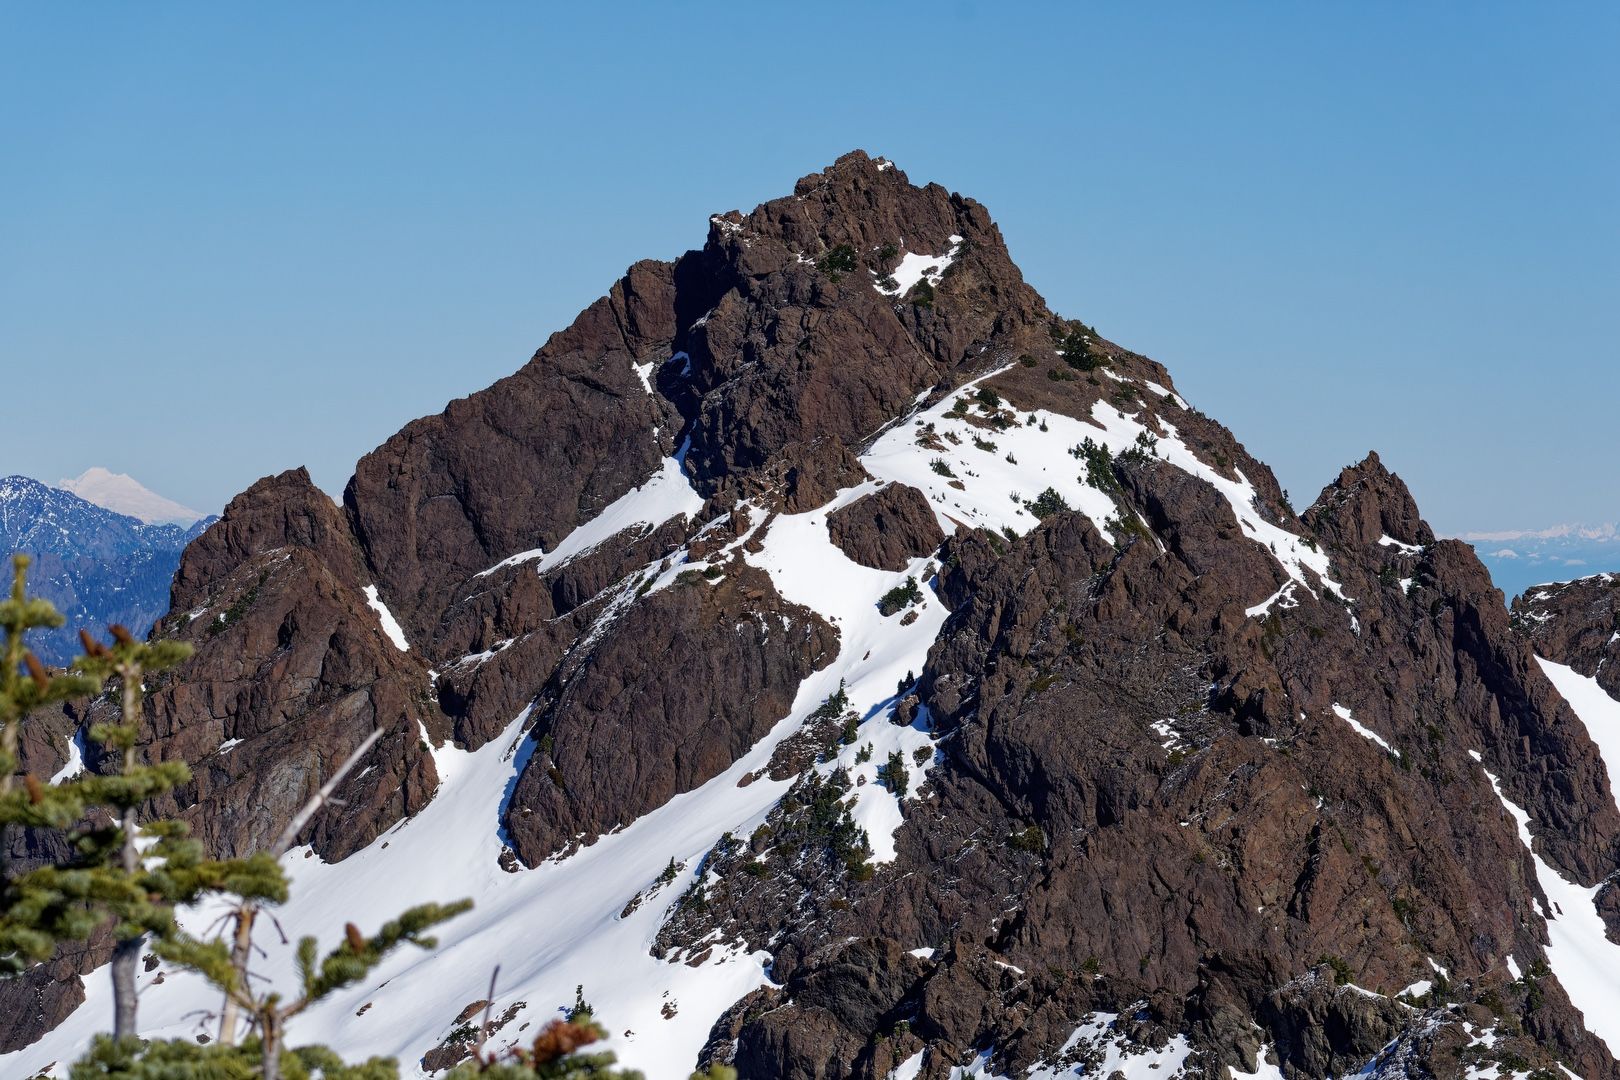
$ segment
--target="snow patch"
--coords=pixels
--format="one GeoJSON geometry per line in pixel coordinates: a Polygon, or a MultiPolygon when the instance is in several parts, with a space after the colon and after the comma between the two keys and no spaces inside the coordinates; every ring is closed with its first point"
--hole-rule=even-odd
{"type": "Polygon", "coordinates": [[[1394,548],[1404,554],[1413,555],[1421,554],[1423,550],[1421,545],[1408,544],[1394,539],[1386,534],[1382,534],[1377,542],[1381,546],[1394,548]]]}
{"type": "Polygon", "coordinates": [[[1501,803],[1516,823],[1519,837],[1533,859],[1538,881],[1552,908],[1543,912],[1550,942],[1545,949],[1548,964],[1574,1004],[1582,1012],[1587,1030],[1602,1039],[1612,1054],[1620,1054],[1620,1012],[1612,1007],[1620,997],[1620,946],[1608,940],[1605,923],[1595,907],[1595,898],[1602,884],[1588,888],[1567,880],[1535,851],[1529,826],[1530,815],[1506,797],[1495,774],[1485,773],[1501,803]]]}
{"type": "Polygon", "coordinates": [[[1096,1066],[1035,1063],[1027,1071],[1028,1080],[1057,1080],[1062,1077],[1083,1076],[1106,1078],[1119,1071],[1129,1080],[1171,1077],[1179,1072],[1191,1051],[1189,1041],[1181,1034],[1171,1037],[1163,1047],[1154,1049],[1130,1042],[1119,1028],[1118,1014],[1098,1012],[1077,1027],[1059,1051],[1058,1061],[1098,1058],[1096,1066]]]}
{"type": "Polygon", "coordinates": [[[1620,799],[1616,792],[1616,784],[1620,782],[1620,703],[1610,696],[1594,678],[1582,675],[1568,666],[1551,662],[1538,656],[1537,663],[1583,724],[1589,737],[1597,747],[1608,773],[1612,798],[1620,799]]]}
{"type": "Polygon", "coordinates": [[[1159,417],[1160,435],[1103,400],[1092,405],[1089,422],[1045,411],[1024,414],[1003,430],[988,430],[951,415],[962,401],[974,412],[976,388],[1012,366],[1006,365],[969,382],[930,408],[920,410],[876,439],[862,460],[874,478],[907,483],[925,493],[944,532],[953,533],[960,524],[1023,535],[1039,522],[1027,505],[1049,487],[1071,508],[1082,512],[1106,535],[1115,536],[1120,511],[1113,498],[1086,482],[1086,465],[1073,454],[1087,438],[1115,455],[1135,450],[1149,452],[1173,466],[1210,484],[1228,501],[1247,537],[1266,548],[1293,582],[1314,593],[1321,587],[1346,602],[1341,586],[1331,578],[1328,556],[1301,537],[1267,521],[1259,511],[1256,491],[1246,477],[1227,478],[1199,459],[1180,438],[1174,425],[1159,417]]]}
{"type": "Polygon", "coordinates": [[[927,1051],[923,1049],[918,1051],[893,1069],[890,1075],[891,1080],[915,1080],[920,1074],[927,1051]]]}
{"type": "Polygon", "coordinates": [[[964,237],[953,234],[949,239],[950,247],[944,255],[929,256],[909,251],[903,255],[899,264],[888,276],[894,283],[893,287],[887,287],[881,278],[874,284],[878,291],[892,297],[904,297],[919,283],[925,280],[936,286],[944,272],[954,260],[964,237]]]}
{"type": "Polygon", "coordinates": [[[1228,1069],[1232,1080],[1285,1080],[1279,1065],[1273,1063],[1269,1058],[1276,1055],[1270,1044],[1262,1044],[1257,1056],[1257,1061],[1254,1070],[1249,1072],[1241,1071],[1229,1065],[1228,1069]]]}
{"type": "Polygon", "coordinates": [[[1161,747],[1168,753],[1172,752],[1184,745],[1184,741],[1176,730],[1172,719],[1167,718],[1151,723],[1150,727],[1160,739],[1161,747]]]}
{"type": "Polygon", "coordinates": [[[854,785],[850,816],[868,833],[874,863],[895,859],[894,834],[903,822],[902,802],[920,798],[919,788],[936,761],[930,717],[923,708],[908,727],[891,723],[901,683],[922,670],[929,649],[949,613],[923,576],[930,559],[917,557],[898,573],[858,565],[832,542],[826,523],[829,514],[880,487],[873,481],[844,490],[823,507],[797,515],[778,515],[764,535],[759,553],[744,553],[748,562],[766,571],[782,598],[811,609],[840,630],[840,660],[814,678],[831,676],[823,697],[833,692],[842,678],[851,706],[861,718],[855,743],[842,747],[836,758],[819,767],[824,774],[846,768],[854,785]],[[921,583],[922,601],[908,609],[917,616],[909,625],[901,625],[901,615],[882,616],[877,599],[909,577],[921,583]],[[907,775],[907,794],[898,798],[878,776],[895,753],[907,775]]]}
{"type": "Polygon", "coordinates": [[[86,747],[85,737],[82,728],[76,728],[69,736],[67,742],[67,760],[65,765],[50,778],[49,784],[59,784],[79,774],[84,768],[84,754],[86,747]]]}
{"type": "Polygon", "coordinates": [[[654,362],[648,361],[644,363],[632,363],[632,367],[645,390],[649,394],[653,392],[653,388],[650,377],[652,370],[656,366],[654,362]]]}
{"type": "Polygon", "coordinates": [[[702,508],[703,500],[692,487],[682,468],[686,447],[683,443],[680,453],[664,460],[659,470],[641,485],[614,501],[589,521],[574,529],[549,552],[537,548],[515,554],[476,574],[480,578],[510,566],[537,561],[536,572],[542,574],[593,548],[622,531],[639,525],[649,532],[678,515],[692,516],[702,508]]]}
{"type": "Polygon", "coordinates": [[[1184,410],[1190,410],[1188,403],[1177,393],[1151,380],[1141,380],[1145,386],[1159,396],[1170,400],[1184,410]]]}
{"type": "MultiPolygon", "coordinates": [[[[1075,1029],[1060,1049],[1054,1062],[1037,1061],[1025,1071],[1026,1080],[1059,1080],[1070,1077],[1109,1078],[1117,1072],[1128,1080],[1169,1080],[1179,1074],[1191,1053],[1191,1045],[1184,1035],[1175,1035],[1157,1049],[1131,1042],[1120,1029],[1118,1014],[1099,1012],[1091,1015],[1075,1029]]],[[[989,1068],[996,1048],[992,1046],[980,1050],[969,1065],[954,1067],[949,1074],[950,1080],[1009,1080],[989,1068]]],[[[1238,1077],[1262,1077],[1266,1080],[1279,1080],[1281,1072],[1268,1071],[1263,1047],[1258,1074],[1234,1073],[1238,1077]]]]}
{"type": "Polygon", "coordinates": [[[1375,743],[1392,755],[1399,757],[1399,752],[1380,736],[1354,719],[1351,710],[1335,702],[1331,707],[1334,713],[1352,727],[1358,734],[1375,743]]]}
{"type": "Polygon", "coordinates": [[[397,649],[403,652],[409,650],[409,645],[402,628],[381,599],[376,584],[366,585],[364,591],[368,605],[377,613],[382,630],[397,649]]]}
{"type": "MultiPolygon", "coordinates": [[[[466,654],[451,662],[449,668],[458,668],[466,666],[477,666],[483,664],[510,646],[517,639],[507,638],[496,642],[488,648],[475,653],[466,654]]],[[[436,673],[431,673],[435,682],[437,677],[436,673]]]]}
{"type": "Polygon", "coordinates": [[[1298,600],[1291,595],[1298,582],[1291,579],[1269,597],[1258,604],[1246,609],[1245,613],[1246,617],[1263,617],[1270,613],[1274,606],[1278,606],[1283,610],[1298,607],[1298,600]]]}

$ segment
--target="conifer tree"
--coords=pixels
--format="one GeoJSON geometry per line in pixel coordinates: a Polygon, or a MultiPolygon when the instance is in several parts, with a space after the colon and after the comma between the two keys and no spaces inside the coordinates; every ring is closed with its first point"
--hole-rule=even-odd
{"type": "MultiPolygon", "coordinates": [[[[292,1080],[296,1073],[283,1071],[287,1022],[334,992],[360,981],[389,954],[406,943],[430,950],[437,942],[425,932],[441,922],[472,908],[470,899],[450,904],[426,904],[412,907],[367,938],[352,922],[345,925],[343,941],[321,957],[314,936],[300,938],[295,952],[299,984],[296,994],[287,999],[274,989],[256,990],[233,960],[233,945],[222,936],[206,939],[193,937],[176,929],[155,945],[157,955],[177,965],[198,972],[237,1005],[253,1027],[254,1035],[241,1046],[238,1061],[257,1053],[261,1080],[292,1080]]],[[[326,1054],[326,1050],[293,1051],[293,1058],[306,1061],[310,1052],[326,1054]]],[[[378,1073],[391,1079],[395,1073],[378,1073]]]]}
{"type": "Polygon", "coordinates": [[[115,643],[109,649],[81,630],[81,640],[87,652],[74,666],[94,679],[116,679],[120,690],[120,723],[97,724],[90,732],[91,739],[119,755],[119,773],[110,777],[91,775],[77,782],[89,789],[94,802],[115,811],[116,828],[101,835],[102,846],[91,851],[104,891],[97,902],[116,918],[116,938],[111,967],[115,1007],[115,1038],[133,1038],[136,1033],[136,968],[146,933],[162,933],[172,926],[174,905],[195,899],[204,884],[191,873],[201,866],[201,849],[186,840],[184,827],[171,821],[154,825],[147,834],[158,842],[145,858],[138,847],[137,810],[144,802],[190,779],[190,769],[182,762],[142,764],[136,751],[146,676],[173,668],[191,655],[191,645],[174,641],[139,642],[120,624],[109,627],[115,643]],[[155,876],[148,872],[149,860],[162,867],[155,876]]]}
{"type": "Polygon", "coordinates": [[[4,634],[3,658],[0,662],[0,974],[17,974],[30,964],[48,958],[58,941],[87,936],[95,924],[80,902],[86,881],[53,882],[49,876],[29,876],[15,881],[9,871],[10,827],[66,827],[79,819],[85,808],[76,791],[42,783],[31,774],[17,779],[20,724],[31,713],[95,691],[95,684],[87,677],[52,675],[25,645],[24,636],[28,630],[59,627],[66,621],[47,600],[26,596],[27,555],[17,555],[13,561],[13,580],[9,596],[0,603],[0,629],[4,634]]]}
{"type": "Polygon", "coordinates": [[[46,600],[26,596],[27,556],[16,556],[10,597],[0,604],[0,628],[5,634],[5,667],[0,673],[0,824],[69,830],[74,854],[65,864],[42,866],[0,879],[0,957],[5,972],[14,973],[48,957],[58,942],[85,938],[110,919],[115,939],[112,966],[115,1038],[133,1038],[136,1028],[135,969],[145,935],[168,933],[174,925],[174,906],[192,901],[236,870],[237,862],[207,862],[180,822],[157,822],[145,828],[146,850],[138,844],[137,811],[140,805],[190,778],[184,762],[141,763],[136,751],[144,676],[171,668],[190,654],[190,646],[176,642],[140,643],[121,626],[110,627],[115,643],[108,649],[81,630],[86,655],[75,662],[79,675],[51,674],[25,647],[24,636],[28,630],[61,625],[63,619],[46,600]],[[118,754],[118,771],[108,776],[89,771],[50,785],[29,774],[16,783],[18,734],[24,717],[41,707],[94,693],[108,678],[118,680],[122,722],[95,725],[89,737],[118,754]]]}

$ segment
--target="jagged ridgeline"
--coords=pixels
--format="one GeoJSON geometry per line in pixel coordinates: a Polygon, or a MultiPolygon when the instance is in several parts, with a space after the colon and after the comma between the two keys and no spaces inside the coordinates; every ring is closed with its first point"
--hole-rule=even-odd
{"type": "MultiPolygon", "coordinates": [[[[400,956],[301,1018],[300,1036],[357,1056],[395,1054],[408,1073],[448,1068],[467,1052],[498,964],[491,1045],[519,1044],[584,993],[622,1061],[656,1080],[727,1061],[745,1077],[1448,1077],[1617,1078],[1620,1047],[1620,818],[1599,745],[1615,746],[1620,708],[1593,677],[1614,610],[1593,599],[1509,614],[1470,547],[1434,537],[1401,481],[1370,454],[1297,514],[1268,468],[1180,395],[1163,367],[1052,311],[1019,273],[985,207],[857,151],[755,211],[711,217],[704,245],[672,262],[641,261],[513,376],[406,427],[359,463],[339,507],[296,471],[259,481],[187,548],[158,634],[191,642],[195,657],[147,696],[144,753],[189,761],[195,778],[162,804],[222,857],[262,848],[374,727],[386,732],[289,856],[294,898],[279,914],[291,937],[372,925],[404,905],[473,895],[475,910],[445,925],[436,952],[400,956]]],[[[93,944],[0,989],[0,1071],[17,1076],[70,1058],[94,1026],[79,977],[106,958],[93,944]]],[[[142,975],[142,1018],[155,1035],[205,1034],[211,995],[158,962],[142,975]]],[[[24,744],[25,767],[42,776],[68,767],[64,740],[89,714],[41,718],[24,744]]]]}

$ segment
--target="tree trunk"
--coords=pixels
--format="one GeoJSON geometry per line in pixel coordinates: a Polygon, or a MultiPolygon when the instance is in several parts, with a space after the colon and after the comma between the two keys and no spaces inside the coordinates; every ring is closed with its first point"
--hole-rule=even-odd
{"type": "MultiPolygon", "coordinates": [[[[18,744],[19,738],[18,730],[23,718],[19,717],[14,721],[0,725],[0,749],[3,749],[6,759],[12,763],[12,769],[17,767],[18,744]]],[[[9,879],[9,824],[0,822],[0,884],[9,879]]],[[[4,770],[4,775],[0,775],[0,796],[8,796],[13,789],[14,779],[11,770],[4,770]]],[[[9,654],[4,662],[13,663],[9,654]]]]}
{"type": "Polygon", "coordinates": [[[115,1025],[114,1034],[117,1039],[133,1038],[136,1034],[137,1005],[136,988],[136,972],[143,939],[137,937],[118,941],[115,947],[111,965],[115,1005],[115,1025]]]}
{"type": "MultiPolygon", "coordinates": [[[[231,960],[238,982],[238,988],[245,992],[248,985],[248,965],[251,955],[253,927],[257,912],[256,904],[244,903],[235,915],[235,929],[231,960]]],[[[235,1043],[240,1008],[233,995],[227,994],[224,999],[219,1034],[219,1043],[229,1046],[235,1043]]]]}
{"type": "Polygon", "coordinates": [[[261,1060],[262,1076],[261,1080],[281,1080],[279,1065],[282,1036],[282,1019],[274,1007],[265,1008],[262,1018],[262,1055],[261,1060]]]}
{"type": "MultiPolygon", "coordinates": [[[[138,935],[133,938],[120,940],[116,943],[111,967],[115,1009],[115,1038],[121,1039],[136,1037],[137,1006],[136,969],[144,935],[138,935]]],[[[120,823],[122,835],[121,863],[124,873],[133,879],[141,867],[136,840],[136,814],[134,806],[123,809],[120,823]]],[[[124,672],[121,677],[124,717],[125,723],[139,723],[139,675],[138,671],[134,676],[124,672]]],[[[123,772],[127,777],[135,766],[135,752],[132,747],[125,750],[123,756],[123,772]]]]}
{"type": "MultiPolygon", "coordinates": [[[[131,1038],[136,1035],[137,1004],[136,971],[144,936],[138,935],[133,938],[119,940],[115,945],[111,969],[114,991],[115,1013],[115,1037],[119,1039],[131,1038]]],[[[121,824],[123,835],[122,866],[125,872],[133,877],[139,867],[139,857],[135,842],[135,813],[132,807],[124,811],[121,824]]]]}

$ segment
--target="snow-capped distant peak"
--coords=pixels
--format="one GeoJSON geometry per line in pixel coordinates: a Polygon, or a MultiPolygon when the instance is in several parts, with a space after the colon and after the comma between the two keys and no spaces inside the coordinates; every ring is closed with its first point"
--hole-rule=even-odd
{"type": "Polygon", "coordinates": [[[188,525],[202,518],[202,514],[153,492],[127,474],[115,473],[97,465],[87,470],[77,478],[61,480],[57,486],[101,507],[153,524],[170,523],[188,525]]]}

